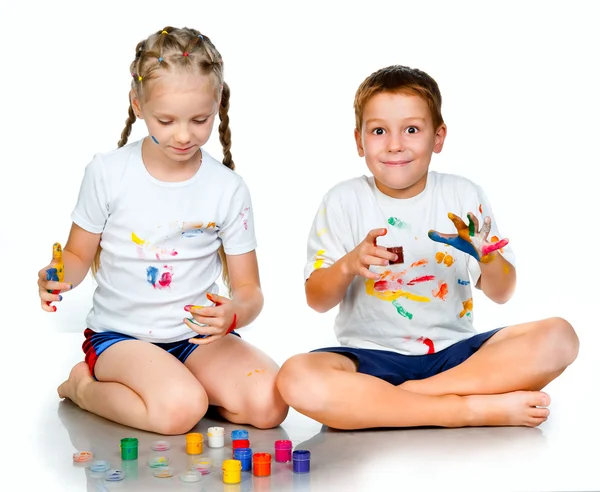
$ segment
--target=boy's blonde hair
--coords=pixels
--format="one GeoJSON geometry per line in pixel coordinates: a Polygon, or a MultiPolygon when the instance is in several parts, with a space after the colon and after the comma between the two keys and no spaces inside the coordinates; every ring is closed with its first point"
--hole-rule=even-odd
{"type": "MultiPolygon", "coordinates": [[[[137,44],[135,51],[135,58],[129,67],[132,79],[131,90],[142,102],[148,90],[148,83],[163,71],[184,70],[194,73],[209,76],[212,80],[216,97],[221,96],[219,111],[220,124],[218,129],[223,151],[223,164],[234,171],[235,167],[230,150],[231,146],[231,134],[228,115],[230,95],[230,88],[224,81],[222,57],[209,38],[194,29],[167,26],[137,44]]],[[[128,116],[117,147],[125,146],[136,118],[130,98],[128,116]]],[[[222,279],[226,287],[230,289],[229,274],[223,246],[218,251],[223,267],[222,279]]],[[[100,266],[101,249],[99,246],[92,264],[92,272],[95,276],[100,266]]]]}
{"type": "Polygon", "coordinates": [[[356,93],[354,104],[356,123],[356,129],[360,132],[362,128],[364,108],[369,100],[375,95],[382,92],[386,92],[420,96],[427,103],[432,117],[433,125],[436,130],[444,123],[441,111],[442,97],[436,81],[426,73],[420,70],[400,65],[393,65],[379,70],[373,73],[362,82],[356,93]]]}

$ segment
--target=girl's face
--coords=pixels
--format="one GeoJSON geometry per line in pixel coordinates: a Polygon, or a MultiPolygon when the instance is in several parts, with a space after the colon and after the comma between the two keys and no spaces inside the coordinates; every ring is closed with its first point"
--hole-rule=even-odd
{"type": "Polygon", "coordinates": [[[166,71],[158,77],[150,81],[143,101],[132,96],[132,104],[137,117],[144,120],[154,144],[169,160],[177,162],[188,162],[209,139],[220,104],[218,97],[219,91],[215,89],[212,79],[206,76],[189,74],[181,71],[171,72],[166,71]]]}

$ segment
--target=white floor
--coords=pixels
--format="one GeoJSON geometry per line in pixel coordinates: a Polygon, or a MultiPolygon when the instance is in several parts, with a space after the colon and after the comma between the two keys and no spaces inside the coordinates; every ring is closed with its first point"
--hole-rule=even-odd
{"type": "MultiPolygon", "coordinates": [[[[272,452],[275,439],[290,438],[296,449],[308,449],[312,452],[311,473],[304,476],[293,474],[290,465],[274,464],[271,477],[258,479],[244,471],[242,483],[235,486],[223,485],[220,463],[231,455],[230,443],[221,449],[205,448],[205,454],[214,458],[216,466],[214,472],[195,484],[182,483],[177,475],[188,468],[190,457],[184,453],[184,436],[169,438],[173,447],[169,453],[176,475],[168,479],[154,478],[147,464],[151,442],[160,437],[118,425],[82,411],[71,403],[58,401],[55,390],[72,364],[80,359],[80,334],[51,334],[40,344],[32,344],[30,360],[39,367],[39,371],[26,371],[21,379],[15,379],[4,371],[9,387],[2,399],[10,415],[4,421],[3,465],[6,471],[13,470],[17,475],[1,474],[0,490],[19,490],[23,487],[36,490],[85,491],[117,490],[122,491],[184,490],[205,491],[270,491],[438,490],[519,491],[600,490],[597,444],[600,440],[600,428],[597,423],[598,397],[584,355],[566,373],[547,388],[553,398],[551,419],[537,429],[517,428],[415,429],[340,432],[325,428],[293,411],[279,429],[264,431],[248,428],[252,447],[256,451],[272,452]],[[114,466],[124,468],[128,476],[121,482],[108,482],[90,477],[89,469],[72,464],[72,453],[91,449],[97,458],[109,460],[114,466]],[[140,457],[135,463],[121,463],[118,444],[122,437],[138,437],[140,441],[140,457]],[[590,381],[588,394],[582,390],[586,377],[590,381]]],[[[204,433],[215,421],[205,419],[198,424],[197,430],[204,433]]],[[[226,433],[238,427],[225,423],[226,433]]]]}

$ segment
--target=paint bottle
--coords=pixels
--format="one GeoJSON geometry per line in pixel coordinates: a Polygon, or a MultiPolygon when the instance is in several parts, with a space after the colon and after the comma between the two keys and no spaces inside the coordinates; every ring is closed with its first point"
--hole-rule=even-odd
{"type": "Polygon", "coordinates": [[[236,448],[234,451],[234,459],[239,460],[242,465],[242,471],[251,471],[252,467],[252,450],[249,448],[236,448]]]}
{"type": "Polygon", "coordinates": [[[223,427],[209,427],[207,432],[208,440],[208,446],[212,448],[219,448],[224,446],[224,433],[225,431],[223,427]]]}
{"type": "Polygon", "coordinates": [[[223,476],[223,482],[226,484],[239,484],[241,481],[241,471],[242,465],[240,461],[231,459],[232,460],[224,460],[222,464],[223,476]]]}
{"type": "Polygon", "coordinates": [[[263,477],[270,476],[271,472],[271,467],[272,457],[270,453],[255,453],[253,456],[253,466],[254,476],[263,477]]]}
{"type": "Polygon", "coordinates": [[[236,448],[237,449],[244,448],[250,448],[250,441],[247,439],[240,439],[232,441],[232,457],[235,453],[236,448]]]}
{"type": "Polygon", "coordinates": [[[286,463],[292,461],[292,442],[289,440],[277,440],[274,445],[275,453],[275,461],[277,462],[286,463]]]}
{"type": "Polygon", "coordinates": [[[297,450],[292,452],[293,470],[294,473],[310,473],[310,459],[311,455],[310,451],[306,450],[297,450]]]}
{"type": "Polygon", "coordinates": [[[247,430],[239,429],[237,430],[233,430],[231,433],[231,439],[232,441],[239,440],[245,440],[249,439],[249,435],[247,430]]]}
{"type": "Polygon", "coordinates": [[[186,436],[186,450],[187,454],[194,455],[203,453],[203,435],[200,433],[188,433],[186,436]]]}
{"type": "Polygon", "coordinates": [[[128,460],[136,460],[138,457],[138,438],[123,438],[120,445],[121,453],[121,459],[125,461],[128,460]]]}

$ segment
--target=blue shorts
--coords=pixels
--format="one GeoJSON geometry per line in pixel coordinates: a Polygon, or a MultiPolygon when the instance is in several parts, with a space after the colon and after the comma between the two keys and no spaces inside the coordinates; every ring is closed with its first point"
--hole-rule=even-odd
{"type": "MultiPolygon", "coordinates": [[[[82,345],[85,356],[85,360],[88,364],[91,373],[95,378],[94,368],[98,358],[107,348],[118,342],[128,340],[137,340],[136,338],[123,334],[109,331],[105,332],[95,332],[88,328],[84,332],[85,339],[82,345]]],[[[192,343],[186,339],[181,341],[165,343],[152,343],[165,350],[184,363],[189,356],[199,345],[192,343]]],[[[193,338],[205,338],[202,334],[193,338]]],[[[239,337],[235,330],[230,333],[239,337]]]]}
{"type": "Polygon", "coordinates": [[[498,328],[487,332],[478,334],[464,340],[457,342],[443,350],[432,354],[407,356],[390,351],[344,347],[329,347],[314,350],[310,352],[328,352],[339,353],[348,357],[356,363],[358,372],[382,379],[394,385],[400,385],[406,381],[424,379],[440,373],[459,365],[472,355],[490,338],[502,328],[498,328]]]}

